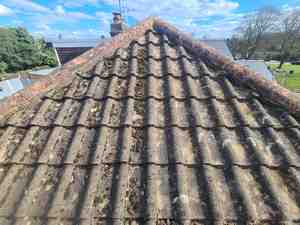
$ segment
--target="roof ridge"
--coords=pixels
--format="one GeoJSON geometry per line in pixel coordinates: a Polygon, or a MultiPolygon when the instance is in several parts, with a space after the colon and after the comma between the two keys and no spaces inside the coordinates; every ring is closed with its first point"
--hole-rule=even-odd
{"type": "Polygon", "coordinates": [[[73,74],[80,69],[82,71],[90,71],[97,63],[101,58],[110,57],[116,49],[126,47],[132,40],[137,39],[149,29],[153,29],[168,36],[169,39],[182,45],[200,58],[204,58],[217,67],[227,72],[229,77],[255,90],[264,98],[268,101],[274,102],[288,110],[292,114],[300,115],[300,97],[294,93],[272,81],[267,80],[261,75],[252,71],[246,67],[237,63],[226,57],[219,54],[216,50],[180,31],[172,25],[156,17],[149,17],[134,27],[129,29],[106,42],[90,50],[66,64],[60,69],[54,72],[47,77],[35,83],[14,95],[7,98],[0,104],[0,120],[10,115],[20,108],[29,107],[40,101],[40,97],[49,90],[66,86],[72,82],[73,74]]]}
{"type": "Polygon", "coordinates": [[[244,66],[239,64],[228,58],[219,54],[216,50],[197,40],[193,38],[187,34],[179,30],[175,27],[164,21],[160,19],[155,18],[154,23],[154,28],[159,32],[161,32],[168,36],[168,38],[182,45],[189,50],[194,54],[199,57],[203,59],[208,59],[209,63],[227,72],[227,76],[242,84],[247,86],[252,89],[258,92],[265,100],[273,102],[285,108],[289,112],[294,115],[299,116],[300,114],[300,97],[295,93],[281,86],[275,82],[268,80],[262,75],[251,70],[244,66]]]}
{"type": "Polygon", "coordinates": [[[70,82],[71,84],[74,72],[78,71],[80,66],[80,71],[88,71],[92,69],[97,63],[102,58],[109,57],[113,54],[116,49],[123,47],[129,44],[132,40],[137,39],[142,35],[149,29],[153,29],[154,17],[149,17],[142,22],[135,26],[110,39],[109,41],[102,43],[79,56],[69,62],[63,66],[59,70],[55,71],[48,76],[43,79],[36,82],[22,90],[11,96],[6,98],[0,104],[0,120],[4,119],[12,114],[17,110],[21,108],[27,108],[40,101],[41,94],[42,95],[53,88],[66,87],[70,82]]]}

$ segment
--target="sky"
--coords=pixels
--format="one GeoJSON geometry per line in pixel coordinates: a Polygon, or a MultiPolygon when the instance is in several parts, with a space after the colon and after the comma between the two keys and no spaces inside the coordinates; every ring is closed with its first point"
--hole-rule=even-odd
{"type": "MultiPolygon", "coordinates": [[[[198,38],[222,39],[230,37],[238,26],[245,15],[250,14],[262,7],[271,5],[281,9],[300,8],[300,0],[123,0],[122,8],[125,8],[125,18],[128,25],[132,26],[136,24],[149,16],[156,16],[171,23],[180,29],[193,35],[198,38]]],[[[34,36],[42,36],[48,38],[56,38],[60,34],[65,38],[82,38],[89,39],[98,38],[102,35],[108,37],[112,15],[111,13],[119,10],[118,4],[118,0],[0,0],[0,27],[12,27],[21,26],[27,28],[34,36]]]]}

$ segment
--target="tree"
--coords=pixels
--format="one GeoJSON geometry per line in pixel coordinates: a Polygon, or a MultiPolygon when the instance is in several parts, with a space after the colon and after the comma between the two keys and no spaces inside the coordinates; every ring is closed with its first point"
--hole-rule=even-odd
{"type": "Polygon", "coordinates": [[[56,66],[55,53],[50,49],[46,47],[45,41],[41,39],[36,39],[31,36],[26,29],[22,28],[0,28],[0,63],[0,73],[9,72],[13,72],[21,70],[25,70],[33,68],[39,66],[45,65],[56,66]]]}
{"type": "Polygon", "coordinates": [[[278,10],[272,7],[264,7],[257,11],[256,13],[245,16],[240,26],[237,30],[241,39],[239,44],[240,46],[240,53],[243,58],[249,59],[253,56],[257,49],[260,42],[267,33],[271,32],[274,28],[278,19],[279,14],[278,10]]]}
{"type": "Polygon", "coordinates": [[[293,10],[281,16],[280,25],[281,33],[280,54],[280,63],[278,67],[278,68],[282,68],[282,67],[284,63],[288,58],[292,56],[294,49],[296,49],[297,41],[299,40],[300,36],[300,10],[293,10]]]}
{"type": "Polygon", "coordinates": [[[235,59],[238,58],[239,58],[241,51],[241,40],[238,36],[234,35],[231,37],[233,38],[227,39],[227,44],[229,48],[230,49],[232,54],[235,59]]]}

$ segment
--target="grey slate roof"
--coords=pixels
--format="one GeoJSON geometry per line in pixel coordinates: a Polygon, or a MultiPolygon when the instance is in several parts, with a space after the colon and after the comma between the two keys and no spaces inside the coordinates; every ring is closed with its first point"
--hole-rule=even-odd
{"type": "Polygon", "coordinates": [[[200,41],[204,43],[208,46],[213,48],[217,50],[218,53],[229,58],[233,60],[233,57],[231,51],[230,51],[226,42],[226,40],[202,40],[200,41]]]}
{"type": "Polygon", "coordinates": [[[95,47],[102,41],[104,40],[100,39],[64,39],[60,40],[52,39],[54,40],[50,39],[46,41],[49,43],[51,43],[54,48],[74,48],[79,47],[77,48],[86,47],[95,47]]]}
{"type": "Polygon", "coordinates": [[[265,78],[269,80],[273,80],[273,75],[269,69],[268,68],[266,64],[263,60],[237,60],[237,62],[245,66],[246,66],[252,70],[265,76],[265,78]]]}
{"type": "Polygon", "coordinates": [[[115,51],[112,56],[99,60],[92,70],[85,71],[80,67],[73,73],[69,84],[62,87],[56,87],[38,97],[39,101],[15,112],[0,123],[0,224],[90,224],[242,224],[297,224],[300,220],[300,128],[299,119],[276,105],[267,101],[254,90],[233,80],[222,70],[207,62],[207,58],[199,57],[158,30],[152,28],[136,39],[132,39],[129,45],[115,51]]]}

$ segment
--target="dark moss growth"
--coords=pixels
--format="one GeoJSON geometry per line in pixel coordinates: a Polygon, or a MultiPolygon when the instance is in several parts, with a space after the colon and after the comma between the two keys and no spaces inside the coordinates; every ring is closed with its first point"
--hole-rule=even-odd
{"type": "Polygon", "coordinates": [[[140,198],[140,194],[139,196],[140,190],[139,183],[138,178],[137,178],[135,173],[133,171],[132,173],[128,180],[128,186],[125,194],[126,202],[127,203],[126,206],[127,213],[131,216],[135,216],[139,208],[140,198]]]}
{"type": "Polygon", "coordinates": [[[110,111],[109,123],[112,124],[116,124],[118,122],[121,109],[117,105],[113,103],[110,111]]]}
{"type": "Polygon", "coordinates": [[[118,98],[124,97],[124,96],[126,93],[129,80],[128,79],[116,78],[117,80],[117,84],[114,88],[114,90],[116,97],[120,97],[118,98]]]}
{"type": "Polygon", "coordinates": [[[132,130],[132,140],[133,138],[132,142],[133,142],[132,144],[131,151],[136,152],[143,152],[143,151],[145,144],[144,142],[145,138],[145,133],[144,129],[134,128],[132,130]]]}
{"type": "Polygon", "coordinates": [[[141,48],[138,51],[138,56],[137,54],[138,62],[138,72],[139,76],[144,77],[145,75],[145,65],[146,53],[145,49],[141,48]]]}
{"type": "Polygon", "coordinates": [[[118,73],[120,76],[124,76],[125,73],[126,75],[128,68],[128,62],[126,61],[121,61],[120,65],[118,69],[118,73]]]}
{"type": "Polygon", "coordinates": [[[88,89],[89,84],[89,80],[79,79],[76,83],[75,88],[74,86],[75,90],[73,94],[75,96],[73,97],[77,97],[84,96],[85,95],[88,89]]]}
{"type": "Polygon", "coordinates": [[[107,59],[104,61],[104,67],[105,69],[104,70],[109,72],[111,74],[112,73],[113,65],[113,59],[111,58],[107,59]]]}
{"type": "Polygon", "coordinates": [[[60,88],[54,89],[50,91],[46,94],[47,97],[55,99],[59,99],[63,98],[65,94],[68,89],[68,87],[64,87],[66,88],[60,88]]]}
{"type": "Polygon", "coordinates": [[[47,108],[43,115],[43,118],[47,121],[52,121],[56,118],[55,117],[59,110],[62,104],[63,103],[52,101],[51,102],[47,108]]]}

